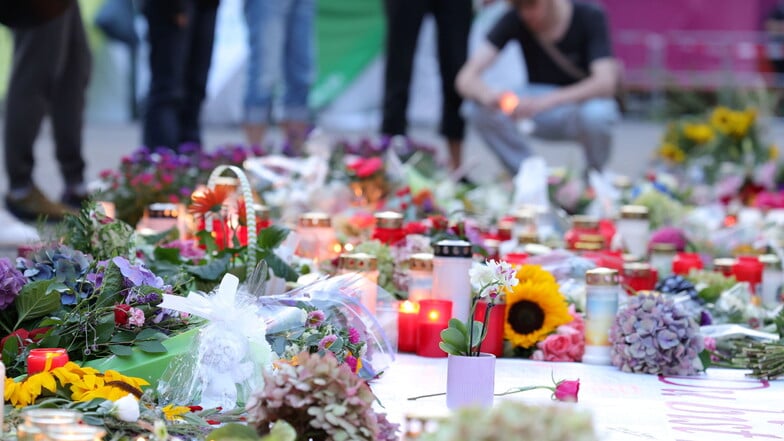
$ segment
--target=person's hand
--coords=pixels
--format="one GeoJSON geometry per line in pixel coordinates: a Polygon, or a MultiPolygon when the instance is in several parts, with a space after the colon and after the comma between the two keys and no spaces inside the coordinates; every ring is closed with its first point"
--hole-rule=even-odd
{"type": "Polygon", "coordinates": [[[512,116],[517,119],[528,119],[532,118],[538,114],[551,108],[552,107],[549,98],[546,96],[537,96],[533,97],[524,97],[520,98],[519,103],[512,113],[512,116]]]}
{"type": "Polygon", "coordinates": [[[498,109],[500,105],[501,97],[507,92],[497,92],[493,91],[485,94],[479,97],[478,102],[482,105],[488,108],[494,109],[498,109]]]}

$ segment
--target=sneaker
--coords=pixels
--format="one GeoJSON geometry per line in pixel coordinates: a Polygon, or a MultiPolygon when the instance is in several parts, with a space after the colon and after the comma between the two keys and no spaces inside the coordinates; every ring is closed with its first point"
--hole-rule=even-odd
{"type": "Polygon", "coordinates": [[[0,225],[4,225],[0,232],[0,248],[17,247],[22,245],[33,244],[41,241],[36,229],[23,223],[4,210],[0,209],[0,225]]]}
{"type": "Polygon", "coordinates": [[[40,218],[44,218],[47,222],[56,222],[62,220],[67,213],[75,213],[74,210],[62,204],[52,201],[45,196],[37,187],[33,187],[31,191],[24,197],[20,198],[12,198],[9,194],[5,200],[7,209],[12,214],[21,220],[28,221],[35,221],[40,218]]]}

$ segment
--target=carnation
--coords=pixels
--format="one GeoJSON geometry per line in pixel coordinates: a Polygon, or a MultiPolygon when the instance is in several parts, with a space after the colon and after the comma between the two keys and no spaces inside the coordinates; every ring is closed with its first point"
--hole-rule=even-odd
{"type": "Polygon", "coordinates": [[[0,258],[0,310],[4,310],[12,304],[25,284],[26,280],[22,273],[16,269],[9,259],[5,258],[0,258]]]}
{"type": "Polygon", "coordinates": [[[367,384],[350,370],[347,365],[339,363],[333,354],[328,352],[323,355],[304,352],[296,356],[297,363],[280,363],[274,372],[264,371],[264,388],[252,394],[247,406],[249,421],[261,436],[268,434],[272,423],[282,421],[289,423],[297,432],[297,440],[325,441],[330,440],[395,440],[397,428],[387,422],[385,417],[378,415],[372,408],[375,398],[367,384]]]}
{"type": "Polygon", "coordinates": [[[626,372],[671,375],[694,375],[702,368],[698,355],[704,348],[704,343],[697,323],[681,307],[665,296],[653,293],[640,295],[630,298],[626,308],[619,312],[610,331],[610,341],[612,345],[612,364],[626,372]]]}

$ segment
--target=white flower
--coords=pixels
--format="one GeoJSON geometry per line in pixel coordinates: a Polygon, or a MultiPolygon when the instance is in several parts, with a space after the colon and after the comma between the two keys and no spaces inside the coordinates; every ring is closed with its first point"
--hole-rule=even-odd
{"type": "Polygon", "coordinates": [[[168,441],[168,432],[165,423],[161,420],[155,420],[154,425],[153,434],[156,441],[168,441]]]}
{"type": "Polygon", "coordinates": [[[494,269],[488,264],[483,264],[474,262],[469,271],[470,282],[473,288],[477,293],[479,297],[484,297],[488,295],[487,289],[496,282],[496,275],[494,269]]]}
{"type": "Polygon", "coordinates": [[[110,412],[111,415],[124,422],[135,422],[139,419],[140,415],[139,403],[135,396],[129,394],[124,397],[114,402],[110,412]]]}

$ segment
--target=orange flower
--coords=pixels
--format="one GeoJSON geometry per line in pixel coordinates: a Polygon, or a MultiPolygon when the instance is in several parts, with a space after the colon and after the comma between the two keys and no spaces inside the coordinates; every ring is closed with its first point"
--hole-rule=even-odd
{"type": "Polygon", "coordinates": [[[213,189],[205,188],[194,191],[191,197],[192,202],[189,208],[189,212],[197,216],[204,216],[209,212],[219,213],[221,210],[225,201],[229,195],[231,191],[227,186],[220,186],[213,189]]]}

